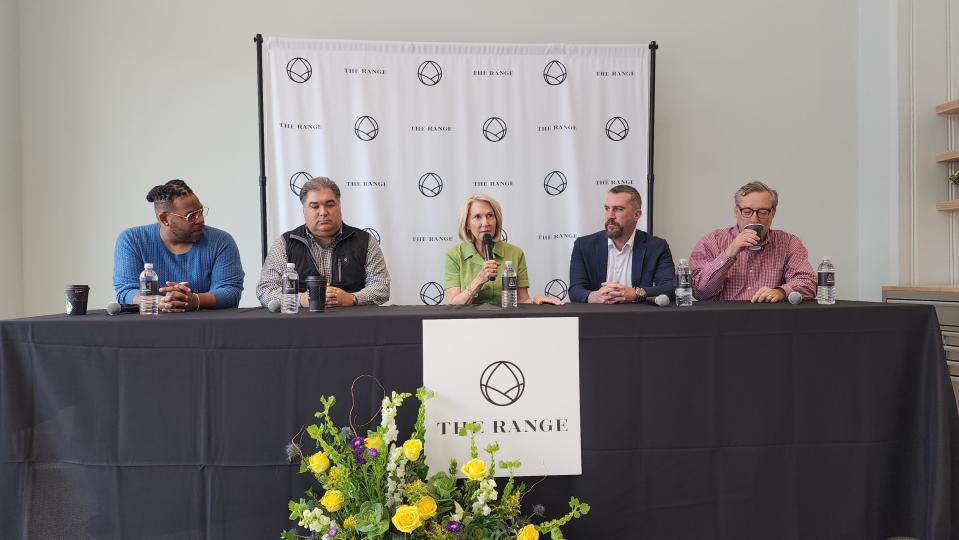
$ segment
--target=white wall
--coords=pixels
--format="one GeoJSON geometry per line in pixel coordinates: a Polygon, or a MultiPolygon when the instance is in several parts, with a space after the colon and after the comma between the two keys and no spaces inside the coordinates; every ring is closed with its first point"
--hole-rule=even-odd
{"type": "MultiPolygon", "coordinates": [[[[871,294],[860,259],[860,226],[876,220],[871,214],[860,217],[860,207],[873,199],[863,195],[859,180],[860,160],[859,5],[855,0],[677,2],[668,0],[522,1],[491,0],[479,3],[420,0],[404,2],[230,1],[24,0],[20,1],[24,288],[32,293],[27,315],[62,310],[61,283],[89,281],[93,308],[110,301],[113,240],[122,228],[154,219],[144,196],[150,186],[174,177],[186,178],[212,211],[207,222],[231,232],[240,245],[247,276],[243,305],[256,305],[253,290],[259,271],[259,245],[254,35],[383,40],[622,43],[658,40],[656,163],[656,234],[669,240],[677,257],[688,254],[701,233],[732,224],[732,192],[748,179],[764,179],[780,191],[781,202],[775,226],[801,235],[814,259],[829,253],[838,264],[842,299],[871,294]]],[[[894,247],[876,246],[881,258],[894,247]]],[[[602,224],[597,200],[597,230],[602,224]]]]}
{"type": "Polygon", "coordinates": [[[858,244],[859,268],[859,300],[881,300],[881,286],[899,284],[899,231],[897,217],[899,211],[897,71],[897,0],[861,0],[859,5],[858,128],[858,186],[859,240],[858,244]]]}
{"type": "Polygon", "coordinates": [[[20,316],[22,312],[21,267],[21,217],[20,136],[19,21],[17,0],[0,0],[0,79],[0,254],[0,283],[6,284],[0,303],[0,319],[20,316]]]}

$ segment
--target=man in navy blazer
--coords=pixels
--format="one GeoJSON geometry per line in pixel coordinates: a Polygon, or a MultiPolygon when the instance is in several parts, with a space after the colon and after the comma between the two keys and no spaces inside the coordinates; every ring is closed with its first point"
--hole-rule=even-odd
{"type": "Polygon", "coordinates": [[[574,243],[570,264],[570,281],[569,294],[572,302],[606,303],[641,302],[648,298],[664,294],[674,298],[675,269],[667,241],[635,228],[642,214],[641,194],[634,188],[627,185],[618,185],[609,190],[604,208],[605,216],[605,230],[577,239],[574,243]]]}

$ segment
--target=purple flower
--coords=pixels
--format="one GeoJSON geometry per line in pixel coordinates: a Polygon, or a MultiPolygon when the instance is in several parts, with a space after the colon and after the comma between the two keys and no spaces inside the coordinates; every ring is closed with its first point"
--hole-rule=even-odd
{"type": "Polygon", "coordinates": [[[375,458],[377,457],[379,452],[376,448],[369,448],[367,452],[370,458],[375,458]]]}
{"type": "Polygon", "coordinates": [[[462,525],[459,521],[451,520],[445,524],[445,529],[449,532],[457,533],[462,529],[462,525]]]}
{"type": "Polygon", "coordinates": [[[364,444],[364,438],[357,436],[349,441],[349,446],[355,450],[361,448],[364,444]]]}
{"type": "Polygon", "coordinates": [[[363,452],[364,452],[362,448],[358,448],[354,450],[354,458],[357,463],[361,465],[365,464],[367,462],[366,461],[363,457],[363,452]]]}
{"type": "Polygon", "coordinates": [[[329,528],[326,534],[329,537],[334,537],[337,535],[338,531],[336,528],[332,527],[330,528],[329,528]]]}

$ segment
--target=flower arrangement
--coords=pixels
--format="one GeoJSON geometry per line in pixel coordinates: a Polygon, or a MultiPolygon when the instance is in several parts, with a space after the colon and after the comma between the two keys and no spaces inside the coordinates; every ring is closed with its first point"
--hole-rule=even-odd
{"type": "Polygon", "coordinates": [[[373,540],[377,539],[446,540],[536,540],[543,534],[555,540],[564,538],[560,528],[571,520],[589,513],[589,505],[571,497],[569,513],[558,519],[533,523],[534,518],[542,519],[545,512],[541,505],[533,506],[533,515],[523,515],[520,507],[526,486],[514,481],[513,473],[521,464],[517,461],[500,461],[498,465],[510,473],[501,491],[494,478],[498,445],[494,443],[485,448],[488,459],[481,458],[474,437],[480,429],[479,424],[468,424],[458,434],[468,438],[471,459],[459,467],[453,459],[448,470],[430,474],[425,463],[424,434],[425,403],[433,394],[421,387],[417,392],[419,412],[410,438],[398,445],[395,418],[397,410],[411,394],[393,392],[382,400],[380,425],[363,436],[350,427],[338,428],[329,415],[336,397],[321,397],[323,409],[315,414],[319,422],[307,427],[306,432],[316,445],[316,452],[308,455],[296,440],[286,448],[291,461],[299,461],[301,473],[313,474],[321,489],[308,488],[305,498],[289,501],[290,519],[299,526],[281,533],[282,540],[373,540]],[[466,479],[455,478],[458,469],[466,479]]]}
{"type": "Polygon", "coordinates": [[[951,174],[948,178],[948,179],[951,184],[959,186],[959,170],[957,170],[951,174]]]}

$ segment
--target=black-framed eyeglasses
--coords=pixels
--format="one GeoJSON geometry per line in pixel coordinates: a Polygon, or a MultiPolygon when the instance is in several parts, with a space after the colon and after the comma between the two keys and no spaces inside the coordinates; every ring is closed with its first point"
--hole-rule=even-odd
{"type": "Polygon", "coordinates": [[[754,213],[760,218],[767,218],[771,213],[774,209],[765,208],[755,209],[747,207],[743,207],[737,206],[737,208],[741,214],[745,217],[750,218],[754,213]]]}
{"type": "Polygon", "coordinates": [[[185,215],[181,215],[173,212],[167,212],[170,214],[181,218],[185,220],[190,223],[194,223],[202,216],[206,216],[209,212],[209,207],[204,207],[189,213],[185,215]]]}

